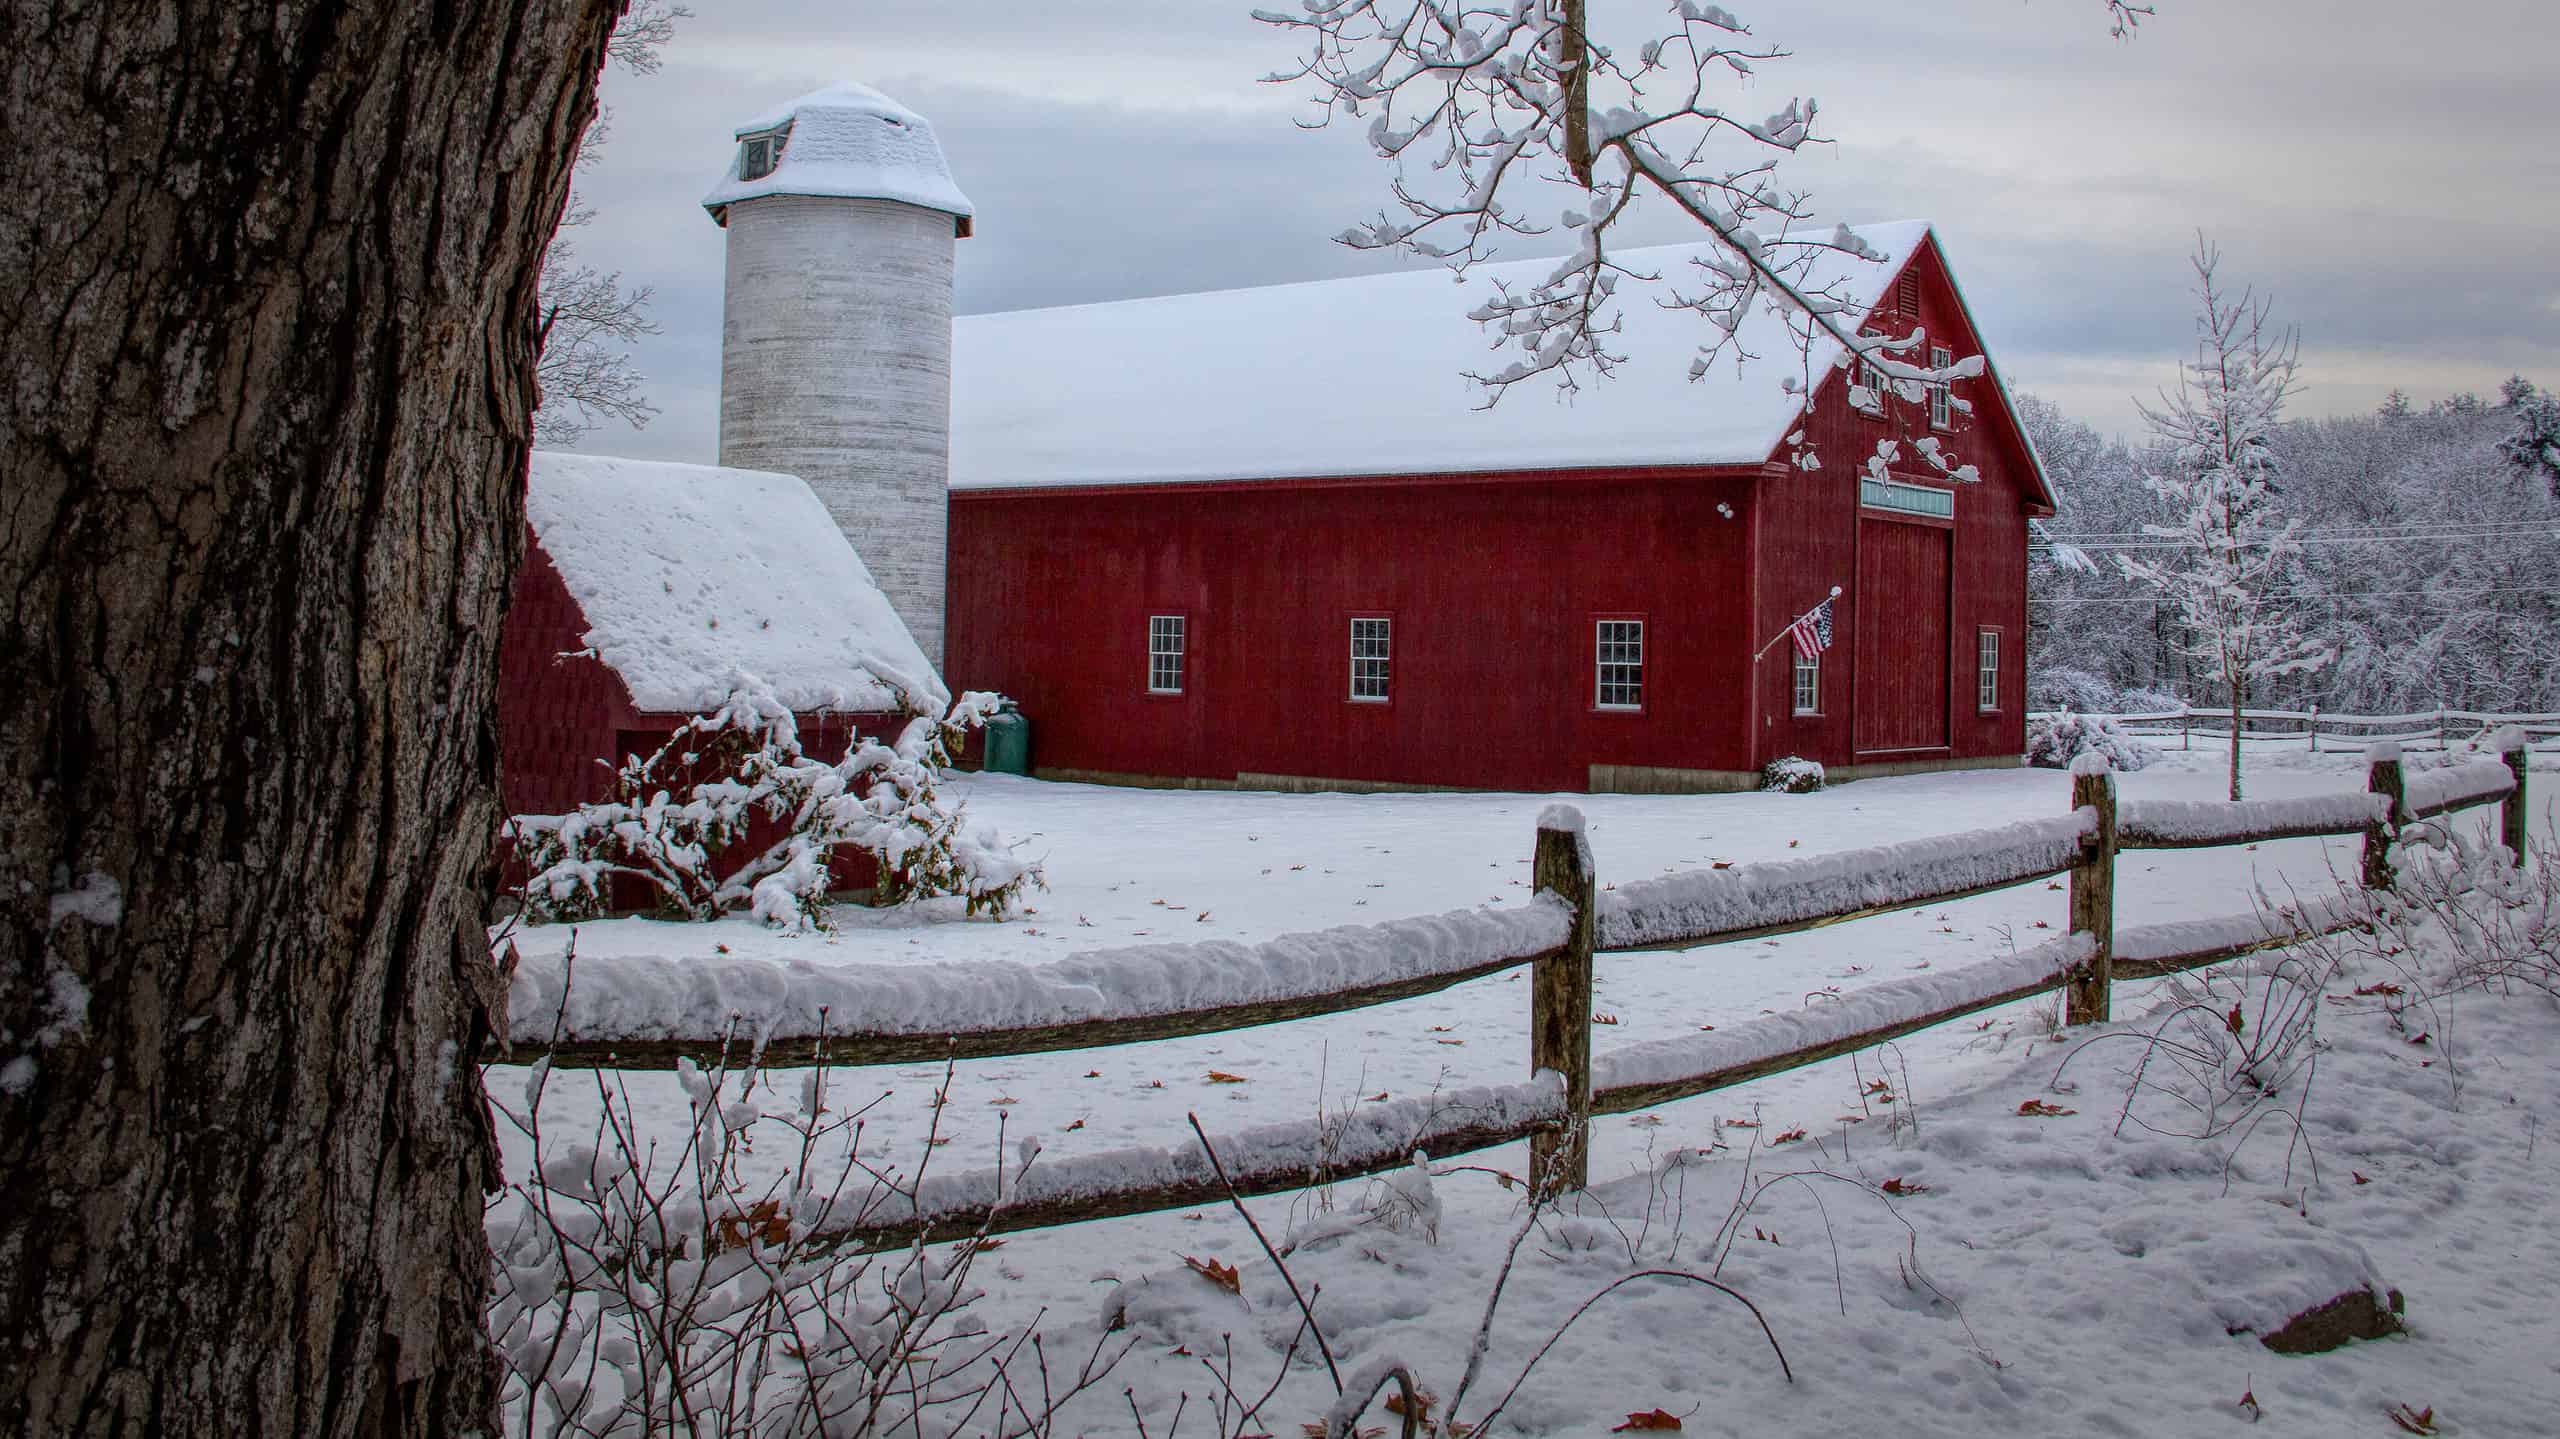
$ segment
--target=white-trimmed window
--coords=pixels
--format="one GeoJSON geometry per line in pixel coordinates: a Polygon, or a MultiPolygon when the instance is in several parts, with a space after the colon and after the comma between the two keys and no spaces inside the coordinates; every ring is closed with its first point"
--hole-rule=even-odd
{"type": "MultiPolygon", "coordinates": [[[[1933,428],[1945,429],[1951,426],[1951,386],[1949,381],[1941,380],[1930,384],[1928,388],[1928,401],[1930,422],[1933,428]]],[[[1952,364],[1950,349],[1934,346],[1929,350],[1929,362],[1932,369],[1943,371],[1952,364]]]]}
{"type": "Polygon", "coordinates": [[[1861,358],[1856,371],[1859,386],[1869,392],[1869,403],[1864,407],[1870,414],[1879,415],[1885,412],[1890,383],[1881,366],[1872,358],[1861,358]]]}
{"type": "Polygon", "coordinates": [[[1983,628],[1978,635],[1978,708],[1986,713],[2000,709],[2001,631],[1983,628]]]}
{"type": "Polygon", "coordinates": [[[755,180],[769,175],[777,167],[785,146],[787,130],[744,138],[740,169],[740,180],[755,180]]]}
{"type": "Polygon", "coordinates": [[[1641,710],[1644,699],[1644,621],[1637,619],[1602,619],[1595,622],[1595,706],[1605,710],[1641,710]]]}
{"type": "Polygon", "coordinates": [[[1174,695],[1184,693],[1187,626],[1185,615],[1150,615],[1148,626],[1148,692],[1155,694],[1174,695]]]}
{"type": "Polygon", "coordinates": [[[1349,699],[1355,702],[1386,702],[1390,697],[1390,678],[1392,651],[1392,620],[1387,617],[1353,617],[1349,623],[1349,699]]]}
{"type": "Polygon", "coordinates": [[[1793,654],[1792,710],[1795,715],[1804,716],[1818,715],[1820,711],[1820,657],[1806,655],[1796,650],[1793,654]]]}

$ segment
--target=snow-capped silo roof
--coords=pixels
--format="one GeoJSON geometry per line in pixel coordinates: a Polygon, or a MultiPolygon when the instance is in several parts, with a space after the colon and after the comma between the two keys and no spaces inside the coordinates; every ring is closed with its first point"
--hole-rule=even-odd
{"type": "Polygon", "coordinates": [[[875,89],[854,82],[841,82],[805,95],[740,125],[727,172],[702,203],[723,224],[727,205],[771,195],[884,199],[948,213],[958,220],[960,234],[967,235],[973,206],[956,185],[929,121],[875,89]],[[770,171],[752,179],[741,178],[748,140],[775,134],[788,135],[770,171]]]}

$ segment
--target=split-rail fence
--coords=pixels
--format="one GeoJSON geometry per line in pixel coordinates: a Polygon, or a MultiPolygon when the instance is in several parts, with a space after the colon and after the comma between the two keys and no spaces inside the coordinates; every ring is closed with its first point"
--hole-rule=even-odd
{"type": "MultiPolygon", "coordinates": [[[[2240,729],[2244,741],[2300,741],[2312,752],[2352,753],[2374,742],[2395,742],[2414,749],[2442,749],[2506,727],[2524,731],[2530,744],[2546,751],[2560,741],[2560,713],[2506,713],[2445,709],[2388,714],[2325,712],[2316,705],[2306,710],[2241,709],[2240,729]]],[[[2232,730],[2229,708],[2182,706],[2175,710],[2095,716],[2112,720],[2127,733],[2146,738],[2177,737],[2183,750],[2199,741],[2227,743],[2232,730]]],[[[2035,712],[2029,719],[2049,718],[2055,712],[2035,712]]]]}
{"type": "Polygon", "coordinates": [[[1985,830],[1823,856],[1681,873],[1600,888],[1578,810],[1553,804],[1539,817],[1528,905],[1216,948],[1230,978],[1189,1001],[1095,997],[1117,960],[1191,964],[1198,946],[1101,952],[1050,965],[898,968],[795,967],[792,980],[766,980],[780,965],[739,960],[725,979],[686,960],[647,961],[664,973],[604,973],[599,994],[580,992],[560,960],[527,961],[516,977],[509,1063],[545,1058],[555,1067],[650,1069],[679,1064],[862,1065],[1019,1055],[1235,1030],[1406,999],[1504,970],[1531,969],[1529,1082],[1363,1105],[1349,1113],[1219,1135],[1220,1174],[1199,1147],[1125,1149],[924,1178],[886,1202],[848,1203],[827,1237],[870,1246],[1032,1228],[1221,1202],[1227,1195],[1283,1192],[1528,1139],[1531,1185],[1546,1191],[1583,1185],[1592,1117],[1642,1110],[1844,1055],[1987,1009],[2062,989],[2072,1024],[2106,1020],[2112,983],[2181,972],[2353,925],[2361,908],[2343,891],[2279,911],[2120,929],[2114,923],[2115,858],[2121,851],[2242,845],[2287,838],[2361,835],[2363,886],[2391,885],[2391,849],[2403,826],[2492,803],[2502,806],[2499,837],[2520,864],[2526,852],[2527,742],[2510,729],[2482,757],[2405,776],[2398,757],[2372,759],[2366,790],[2243,804],[2118,799],[2112,773],[2075,770],[2067,814],[1985,830]],[[1595,955],[1691,948],[1810,929],[1999,890],[2068,874],[2068,932],[2046,943],[1986,962],[1879,983],[1815,1005],[1707,1032],[1591,1053],[1595,955]],[[665,1020],[632,994],[692,990],[665,1020]],[[705,986],[732,1003],[728,1023],[702,1024],[705,986]],[[1043,991],[1044,971],[1074,966],[1072,982],[1043,991]],[[1060,1017],[1053,1011],[1081,1003],[1096,1012],[1060,1017]]]}

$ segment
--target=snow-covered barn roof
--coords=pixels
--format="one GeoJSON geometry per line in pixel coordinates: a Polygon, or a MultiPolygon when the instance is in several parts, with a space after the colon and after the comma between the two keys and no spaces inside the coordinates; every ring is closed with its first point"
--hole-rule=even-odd
{"type": "MultiPolygon", "coordinates": [[[[1781,318],[1760,309],[1743,321],[1738,339],[1758,360],[1736,367],[1728,357],[1694,383],[1688,369],[1707,328],[1703,318],[1630,290],[1609,349],[1628,358],[1611,377],[1561,396],[1550,379],[1531,379],[1487,410],[1484,391],[1463,376],[1509,362],[1464,311],[1498,279],[1522,290],[1545,281],[1557,262],[1544,258],[1479,267],[1462,290],[1443,269],[965,317],[956,321],[950,475],[955,488],[1147,483],[1644,465],[1763,464],[1801,415],[1800,398],[1781,384],[1809,373],[1781,318]]],[[[1931,232],[1925,221],[1858,226],[1858,234],[1883,257],[1873,264],[1823,251],[1809,283],[1836,281],[1861,305],[1873,305],[1931,232]]],[[[1616,263],[1693,292],[1690,259],[1711,253],[1702,242],[1617,252],[1616,263]]],[[[1814,383],[1827,375],[1840,347],[1826,338],[1811,354],[1814,383]]]]}
{"type": "Polygon", "coordinates": [[[952,214],[966,236],[973,207],[955,183],[931,125],[922,116],[866,85],[843,82],[809,93],[736,128],[739,140],[787,130],[787,138],[772,171],[751,180],[741,178],[744,145],[733,150],[725,176],[702,203],[724,225],[727,205],[770,195],[887,199],[952,214]]]}
{"type": "Polygon", "coordinates": [[[648,712],[703,713],[725,699],[735,670],[763,679],[795,711],[885,712],[899,708],[895,694],[860,662],[867,657],[917,683],[939,688],[941,682],[859,556],[807,483],[779,473],[535,451],[525,505],[533,533],[587,618],[586,643],[624,680],[636,708],[648,712]]]}

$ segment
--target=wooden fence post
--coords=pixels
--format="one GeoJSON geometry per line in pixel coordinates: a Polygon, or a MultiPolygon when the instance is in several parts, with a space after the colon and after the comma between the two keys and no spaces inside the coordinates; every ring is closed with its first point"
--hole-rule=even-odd
{"type": "Polygon", "coordinates": [[[2397,745],[2377,745],[2369,748],[2369,791],[2387,798],[2384,817],[2368,823],[2363,837],[2362,882],[2367,889],[2390,889],[2397,881],[2388,851],[2395,840],[2406,808],[2402,768],[2397,745]]]}
{"type": "Polygon", "coordinates": [[[2188,751],[2191,747],[2191,708],[2182,699],[2180,712],[2181,734],[2181,751],[2188,751]]]}
{"type": "Polygon", "coordinates": [[[2309,734],[2309,750],[2316,755],[2319,751],[2318,739],[2319,705],[2315,702],[2310,706],[2307,727],[2309,734]]]}
{"type": "Polygon", "coordinates": [[[2521,727],[2510,727],[2501,736],[2504,746],[2502,756],[2513,777],[2513,788],[2502,804],[2501,823],[2502,840],[2509,849],[2514,864],[2521,869],[2526,863],[2529,737],[2521,727]]]}
{"type": "Polygon", "coordinates": [[[2087,805],[2097,812],[2097,828],[2082,841],[2080,855],[2070,871],[2069,924],[2071,932],[2091,934],[2095,946],[2090,961],[2074,970],[2068,984],[2066,1022],[2073,1025],[2105,1022],[2110,1018],[2113,935],[2112,891],[2118,831],[2115,778],[2110,769],[2099,768],[2083,773],[2075,763],[2071,801],[2074,809],[2087,805]]]}
{"type": "Polygon", "coordinates": [[[1532,1072],[1553,1069],[1564,1078],[1568,1122],[1562,1131],[1533,1134],[1530,1143],[1531,1193],[1541,1197],[1586,1187],[1592,1084],[1591,1048],[1596,902],[1594,866],[1581,812],[1571,805],[1551,804],[1539,815],[1533,863],[1533,884],[1538,892],[1552,892],[1574,908],[1574,922],[1563,954],[1534,965],[1530,1027],[1532,1072]]]}

